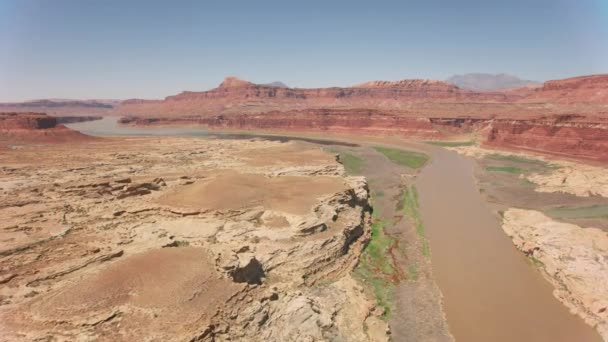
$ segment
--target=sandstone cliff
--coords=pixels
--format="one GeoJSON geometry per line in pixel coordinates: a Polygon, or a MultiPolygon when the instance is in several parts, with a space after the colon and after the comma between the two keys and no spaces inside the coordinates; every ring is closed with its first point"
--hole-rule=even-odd
{"type": "Polygon", "coordinates": [[[303,109],[337,109],[354,108],[396,110],[406,110],[414,103],[432,101],[446,102],[457,101],[504,101],[510,99],[509,95],[498,93],[481,93],[464,90],[441,81],[419,80],[406,80],[395,82],[375,81],[352,87],[313,88],[309,89],[279,87],[256,84],[229,76],[219,87],[207,91],[199,92],[188,91],[160,100],[142,100],[134,99],[125,101],[118,107],[117,112],[123,115],[132,115],[162,117],[170,116],[249,113],[261,113],[277,110],[285,111],[303,109]]]}
{"type": "Polygon", "coordinates": [[[581,122],[575,117],[559,116],[552,118],[529,120],[495,120],[488,127],[484,142],[484,145],[519,150],[526,150],[568,157],[608,162],[608,120],[598,120],[594,122],[581,122]]]}
{"type": "Polygon", "coordinates": [[[536,89],[530,94],[529,99],[536,101],[543,100],[550,102],[565,103],[598,103],[608,105],[608,74],[583,76],[559,80],[548,81],[544,83],[542,87],[536,89]]]}

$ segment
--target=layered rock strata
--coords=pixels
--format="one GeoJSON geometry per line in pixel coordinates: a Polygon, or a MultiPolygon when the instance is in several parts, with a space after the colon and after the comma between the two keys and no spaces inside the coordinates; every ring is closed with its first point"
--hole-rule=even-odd
{"type": "Polygon", "coordinates": [[[368,191],[364,178],[345,176],[343,167],[322,150],[297,143],[162,138],[124,138],[50,147],[29,145],[2,155],[0,174],[0,212],[2,247],[0,251],[0,328],[3,340],[209,340],[291,341],[320,340],[387,341],[387,324],[380,319],[381,312],[350,273],[370,235],[368,191]]]}

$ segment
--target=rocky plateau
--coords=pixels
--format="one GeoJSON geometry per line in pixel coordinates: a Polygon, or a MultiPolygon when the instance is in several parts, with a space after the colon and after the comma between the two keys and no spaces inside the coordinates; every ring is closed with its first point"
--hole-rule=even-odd
{"type": "MultiPolygon", "coordinates": [[[[111,138],[88,140],[80,144],[26,144],[0,153],[0,241],[0,339],[7,341],[36,340],[71,341],[77,340],[290,341],[343,340],[356,341],[386,341],[390,335],[372,296],[350,274],[370,236],[371,211],[367,184],[363,177],[348,177],[336,157],[308,143],[164,138],[111,138]]],[[[11,132],[34,127],[44,130],[60,129],[53,118],[30,114],[18,119],[5,115],[0,127],[11,132]]]]}

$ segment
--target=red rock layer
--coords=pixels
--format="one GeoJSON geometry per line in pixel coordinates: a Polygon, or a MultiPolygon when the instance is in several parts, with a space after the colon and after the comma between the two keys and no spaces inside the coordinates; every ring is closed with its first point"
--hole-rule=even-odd
{"type": "Polygon", "coordinates": [[[193,116],[173,118],[139,118],[127,117],[120,120],[121,124],[142,125],[198,125],[210,128],[249,130],[269,130],[273,129],[303,131],[328,131],[341,133],[350,132],[355,132],[371,134],[379,133],[383,134],[387,133],[431,137],[437,137],[441,135],[428,118],[405,117],[390,113],[372,110],[357,110],[309,109],[311,110],[276,111],[260,114],[242,114],[207,116],[193,116]]]}
{"type": "Polygon", "coordinates": [[[277,111],[260,114],[245,114],[206,116],[196,116],[172,118],[123,118],[120,123],[135,125],[195,125],[216,129],[261,130],[326,131],[336,133],[356,133],[376,135],[398,134],[406,137],[425,138],[443,138],[468,133],[481,133],[483,145],[515,150],[525,150],[580,159],[608,162],[608,120],[590,121],[575,115],[565,115],[556,117],[521,120],[477,118],[471,117],[407,117],[396,113],[368,110],[306,110],[285,112],[277,111]]]}
{"type": "Polygon", "coordinates": [[[13,143],[17,142],[21,143],[26,142],[59,142],[80,141],[93,138],[77,132],[57,123],[57,119],[41,113],[0,113],[0,140],[6,142],[13,143]]]}
{"type": "Polygon", "coordinates": [[[579,122],[559,119],[545,120],[497,120],[491,123],[484,142],[485,145],[520,150],[526,150],[581,159],[594,160],[608,163],[608,122],[600,123],[579,122]]]}
{"type": "Polygon", "coordinates": [[[308,109],[352,109],[361,108],[381,110],[407,110],[414,103],[424,103],[430,101],[445,103],[456,102],[500,102],[520,99],[520,94],[507,94],[495,92],[475,92],[461,89],[445,82],[425,80],[406,80],[394,82],[375,81],[351,87],[313,88],[314,89],[286,88],[255,84],[234,78],[228,78],[218,87],[209,91],[197,92],[186,91],[176,95],[167,97],[163,100],[141,100],[135,99],[123,101],[117,110],[118,114],[161,117],[219,114],[264,113],[276,110],[285,111],[308,109]]]}
{"type": "Polygon", "coordinates": [[[584,76],[558,80],[549,81],[545,82],[543,86],[534,90],[527,98],[536,100],[543,99],[547,101],[561,103],[598,103],[608,105],[608,74],[603,75],[598,75],[584,76]]]}

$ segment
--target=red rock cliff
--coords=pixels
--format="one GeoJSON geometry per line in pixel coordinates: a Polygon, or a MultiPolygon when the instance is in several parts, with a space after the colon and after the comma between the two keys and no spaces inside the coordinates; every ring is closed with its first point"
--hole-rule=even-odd
{"type": "Polygon", "coordinates": [[[556,117],[558,118],[531,120],[496,120],[491,123],[484,142],[485,145],[518,150],[526,150],[580,159],[584,159],[608,162],[608,120],[601,122],[578,122],[570,118],[556,117]]]}
{"type": "Polygon", "coordinates": [[[48,116],[41,113],[0,113],[0,140],[4,142],[62,142],[91,139],[92,138],[70,129],[58,123],[57,118],[48,116]]]}

